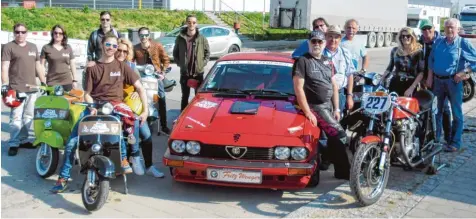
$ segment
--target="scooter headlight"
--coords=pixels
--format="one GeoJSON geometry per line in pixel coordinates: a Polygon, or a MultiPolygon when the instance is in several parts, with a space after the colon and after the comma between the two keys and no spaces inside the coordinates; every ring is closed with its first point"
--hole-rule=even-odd
{"type": "Polygon", "coordinates": [[[150,76],[148,75],[153,75],[153,74],[155,70],[154,66],[149,64],[145,66],[144,70],[144,74],[150,76]]]}
{"type": "Polygon", "coordinates": [[[295,160],[302,160],[306,159],[307,155],[307,151],[306,148],[302,147],[294,147],[291,151],[291,157],[295,160]]]}
{"type": "Polygon", "coordinates": [[[188,143],[187,141],[186,148],[187,152],[193,155],[197,155],[200,151],[201,147],[199,143],[194,141],[189,141],[188,143]]]}
{"type": "Polygon", "coordinates": [[[91,148],[91,151],[95,153],[101,152],[100,151],[102,147],[100,144],[93,144],[91,148]]]}
{"type": "Polygon", "coordinates": [[[379,74],[375,74],[375,75],[372,80],[372,84],[375,86],[376,86],[378,85],[380,81],[382,76],[379,74]]]}
{"type": "Polygon", "coordinates": [[[289,159],[290,155],[290,149],[287,147],[276,147],[275,152],[275,157],[280,160],[284,160],[289,159]]]}
{"type": "Polygon", "coordinates": [[[105,115],[109,115],[113,112],[114,108],[112,104],[111,103],[107,103],[103,105],[101,109],[101,112],[105,115]]]}
{"type": "Polygon", "coordinates": [[[184,141],[180,140],[173,140],[171,146],[172,150],[176,152],[177,153],[183,153],[185,150],[186,146],[184,141]]]}

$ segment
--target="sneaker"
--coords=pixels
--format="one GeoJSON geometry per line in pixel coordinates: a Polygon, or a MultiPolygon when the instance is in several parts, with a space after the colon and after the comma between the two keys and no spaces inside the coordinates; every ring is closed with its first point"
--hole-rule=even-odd
{"type": "Polygon", "coordinates": [[[166,135],[170,135],[170,129],[168,127],[164,126],[162,127],[161,128],[161,129],[158,134],[160,137],[161,133],[162,133],[166,135]]]}
{"type": "Polygon", "coordinates": [[[133,170],[135,174],[140,175],[144,175],[144,169],[145,169],[142,164],[142,157],[140,156],[131,156],[130,158],[132,165],[133,170]]]}
{"type": "Polygon", "coordinates": [[[128,174],[133,172],[132,168],[130,166],[128,160],[127,162],[127,158],[124,158],[121,163],[121,164],[124,174],[128,174]]]}
{"type": "Polygon", "coordinates": [[[8,151],[8,156],[16,156],[18,152],[18,147],[10,147],[8,151]]]}
{"type": "Polygon", "coordinates": [[[69,180],[62,178],[58,178],[58,179],[55,185],[50,191],[50,192],[55,193],[62,193],[67,187],[67,181],[69,180]]]}
{"type": "Polygon", "coordinates": [[[152,166],[147,169],[147,173],[145,174],[156,177],[157,178],[163,178],[164,176],[164,174],[158,170],[155,166],[152,166]]]}

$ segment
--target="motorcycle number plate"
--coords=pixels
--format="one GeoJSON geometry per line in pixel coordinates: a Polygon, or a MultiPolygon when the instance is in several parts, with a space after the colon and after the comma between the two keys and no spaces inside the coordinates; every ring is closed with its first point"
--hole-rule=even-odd
{"type": "Polygon", "coordinates": [[[384,96],[367,95],[363,97],[362,102],[362,106],[365,111],[371,114],[380,114],[384,112],[388,111],[391,106],[391,97],[387,95],[385,96],[384,96]]]}

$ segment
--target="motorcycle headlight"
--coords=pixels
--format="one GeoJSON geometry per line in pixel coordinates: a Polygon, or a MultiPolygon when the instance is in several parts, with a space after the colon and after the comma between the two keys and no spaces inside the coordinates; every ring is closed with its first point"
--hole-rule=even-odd
{"type": "Polygon", "coordinates": [[[375,75],[372,80],[372,84],[375,86],[377,86],[379,84],[379,80],[380,81],[382,76],[379,74],[375,74],[375,75]]]}
{"type": "Polygon", "coordinates": [[[99,144],[93,144],[91,148],[91,151],[95,153],[97,153],[101,150],[102,146],[99,144]]]}
{"type": "Polygon", "coordinates": [[[145,66],[144,70],[144,74],[148,75],[152,75],[154,73],[155,69],[153,65],[148,64],[148,65],[145,66]]]}
{"type": "Polygon", "coordinates": [[[178,153],[183,153],[185,150],[186,146],[184,141],[180,140],[173,140],[171,146],[172,150],[173,150],[178,153]]]}
{"type": "Polygon", "coordinates": [[[55,95],[58,96],[62,96],[64,94],[64,90],[62,86],[55,86],[54,91],[55,95]]]}
{"type": "Polygon", "coordinates": [[[113,111],[114,108],[112,104],[111,103],[107,103],[103,105],[101,109],[101,112],[105,115],[110,115],[113,111]]]}
{"type": "Polygon", "coordinates": [[[280,160],[284,160],[289,159],[290,155],[290,149],[287,147],[276,147],[275,150],[275,157],[280,160]]]}
{"type": "Polygon", "coordinates": [[[190,141],[186,143],[186,148],[187,152],[193,155],[195,155],[199,153],[201,148],[199,143],[194,141],[190,141]]]}
{"type": "Polygon", "coordinates": [[[295,160],[302,160],[306,159],[307,155],[307,151],[306,148],[302,147],[294,147],[291,151],[291,157],[295,160]]]}

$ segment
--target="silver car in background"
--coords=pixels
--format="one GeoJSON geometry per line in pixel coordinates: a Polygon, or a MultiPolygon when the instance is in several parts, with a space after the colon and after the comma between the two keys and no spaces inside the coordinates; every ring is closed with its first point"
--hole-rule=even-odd
{"type": "MultiPolygon", "coordinates": [[[[240,39],[236,33],[232,30],[228,28],[214,25],[199,24],[197,28],[202,35],[206,37],[209,43],[210,48],[211,52],[211,57],[218,58],[229,53],[238,52],[242,49],[242,43],[240,39]]],[[[173,50],[175,43],[176,38],[179,34],[181,29],[187,26],[182,26],[171,31],[164,36],[157,39],[163,46],[170,59],[173,60],[173,50]]]]}

